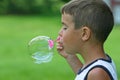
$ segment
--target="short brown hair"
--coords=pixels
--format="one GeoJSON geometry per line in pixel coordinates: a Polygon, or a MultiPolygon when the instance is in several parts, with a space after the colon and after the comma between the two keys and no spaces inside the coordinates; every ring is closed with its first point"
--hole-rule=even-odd
{"type": "Polygon", "coordinates": [[[73,17],[73,21],[75,24],[75,29],[77,29],[81,27],[82,26],[86,26],[90,28],[93,33],[94,36],[98,41],[103,42],[106,40],[111,31],[113,27],[114,23],[113,15],[110,9],[104,1],[100,0],[72,0],[66,4],[62,7],[61,12],[62,14],[66,13],[71,15],[73,17]]]}

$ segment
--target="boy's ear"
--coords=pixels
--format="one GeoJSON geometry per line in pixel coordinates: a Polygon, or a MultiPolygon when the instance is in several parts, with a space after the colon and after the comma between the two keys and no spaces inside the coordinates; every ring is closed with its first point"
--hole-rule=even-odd
{"type": "Polygon", "coordinates": [[[86,41],[90,39],[91,33],[91,32],[90,28],[89,28],[85,26],[86,27],[83,27],[81,28],[82,32],[81,36],[83,41],[86,41]]]}

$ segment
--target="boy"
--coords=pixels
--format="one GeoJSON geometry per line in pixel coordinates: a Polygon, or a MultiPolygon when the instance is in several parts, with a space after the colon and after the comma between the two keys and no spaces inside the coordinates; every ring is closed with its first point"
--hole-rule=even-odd
{"type": "Polygon", "coordinates": [[[101,0],[73,0],[63,6],[61,10],[62,15],[62,19],[61,20],[63,25],[59,33],[59,38],[57,41],[57,49],[60,54],[61,55],[65,58],[70,65],[73,70],[77,75],[75,79],[76,80],[117,80],[116,69],[115,71],[115,66],[111,58],[106,54],[105,53],[103,46],[105,41],[110,33],[112,29],[114,24],[113,15],[111,11],[107,5],[101,0]],[[81,55],[83,58],[84,59],[84,63],[82,63],[76,55],[77,53],[81,55]]]}

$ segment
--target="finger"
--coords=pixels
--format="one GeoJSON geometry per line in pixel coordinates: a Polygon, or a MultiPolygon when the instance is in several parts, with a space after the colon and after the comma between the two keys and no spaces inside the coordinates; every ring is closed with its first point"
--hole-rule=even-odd
{"type": "Polygon", "coordinates": [[[64,48],[61,46],[57,46],[57,49],[62,50],[64,48]]]}
{"type": "Polygon", "coordinates": [[[57,42],[56,47],[62,49],[63,48],[63,44],[62,43],[58,43],[57,42]]]}

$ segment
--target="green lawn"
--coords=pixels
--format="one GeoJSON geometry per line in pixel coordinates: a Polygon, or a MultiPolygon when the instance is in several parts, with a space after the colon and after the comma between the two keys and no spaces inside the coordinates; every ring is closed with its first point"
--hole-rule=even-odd
{"type": "MultiPolygon", "coordinates": [[[[61,56],[57,54],[56,50],[54,50],[54,56],[52,61],[48,63],[40,64],[34,64],[28,52],[27,44],[32,38],[36,36],[43,35],[49,36],[54,39],[56,39],[59,30],[61,26],[60,19],[60,17],[50,17],[32,16],[0,16],[0,80],[74,80],[75,75],[74,74],[71,69],[66,62],[61,56]]],[[[120,28],[116,27],[112,32],[105,44],[105,49],[108,54],[113,58],[116,64],[118,75],[119,75],[120,75],[120,66],[119,58],[120,50],[120,42],[119,44],[120,38],[119,36],[120,32],[120,28]]],[[[119,80],[120,78],[120,76],[119,76],[119,80]]]]}

